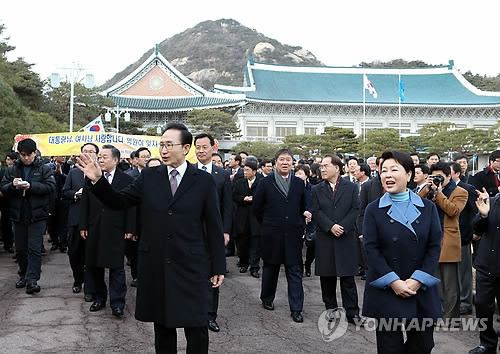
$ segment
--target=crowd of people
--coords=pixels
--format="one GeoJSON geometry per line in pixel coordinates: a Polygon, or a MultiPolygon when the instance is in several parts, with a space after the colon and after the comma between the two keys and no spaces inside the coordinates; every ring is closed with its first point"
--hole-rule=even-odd
{"type": "Polygon", "coordinates": [[[469,174],[468,157],[459,154],[450,162],[441,161],[439,154],[431,153],[422,162],[419,155],[396,151],[388,151],[366,159],[336,154],[296,160],[292,151],[286,148],[278,150],[273,159],[258,158],[245,152],[233,153],[227,161],[217,152],[214,138],[205,132],[194,137],[180,122],[167,125],[160,143],[160,159],[152,158],[149,148],[142,147],[125,157],[112,145],[83,144],[78,158],[57,156],[45,161],[39,155],[35,142],[28,138],[18,142],[17,151],[6,155],[7,169],[0,169],[0,201],[2,239],[5,251],[15,254],[19,277],[15,285],[30,294],[40,293],[41,256],[45,251],[43,237],[47,231],[52,251],[68,252],[73,277],[72,292],[82,294],[93,312],[105,308],[109,293],[109,305],[114,316],[123,316],[127,286],[137,287],[136,319],[154,323],[156,352],[176,352],[176,328],[184,328],[189,352],[208,352],[208,330],[220,332],[217,320],[220,287],[228,271],[225,257],[238,256],[237,271],[261,280],[261,301],[264,309],[273,311],[280,269],[284,265],[291,318],[298,323],[305,321],[302,314],[304,300],[303,277],[318,276],[327,321],[339,320],[339,304],[336,293],[339,278],[342,305],[349,323],[363,325],[366,317],[378,319],[398,319],[403,324],[396,328],[377,328],[377,351],[381,353],[430,352],[434,346],[433,331],[435,326],[450,326],[450,320],[471,314],[475,305],[476,317],[486,319],[486,328],[480,331],[480,345],[470,353],[496,352],[497,334],[492,326],[496,300],[500,294],[500,239],[497,235],[500,223],[500,150],[490,153],[488,166],[473,176],[469,174]],[[357,276],[366,281],[363,304],[358,299],[357,276]],[[184,160],[193,143],[198,163],[191,164],[184,160]],[[418,330],[406,330],[403,322],[414,319],[422,325],[418,330]],[[476,271],[475,302],[473,294],[473,264],[476,271]],[[126,282],[126,267],[130,269],[131,283],[126,282]],[[105,269],[109,271],[108,287],[105,281],[105,269]]]}

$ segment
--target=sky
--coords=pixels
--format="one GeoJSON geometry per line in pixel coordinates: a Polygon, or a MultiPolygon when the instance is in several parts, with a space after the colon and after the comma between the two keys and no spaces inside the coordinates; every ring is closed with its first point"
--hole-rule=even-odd
{"type": "Polygon", "coordinates": [[[300,46],[311,52],[327,66],[351,66],[376,60],[384,61],[400,58],[407,60],[422,60],[430,64],[448,64],[449,59],[454,59],[456,68],[463,72],[470,71],[476,74],[495,76],[500,73],[500,0],[423,0],[419,1],[391,0],[350,0],[283,1],[279,0],[225,1],[203,1],[105,0],[69,1],[65,0],[25,1],[3,0],[0,9],[0,22],[6,26],[3,37],[10,37],[9,43],[17,47],[9,56],[10,61],[20,56],[33,65],[33,69],[44,79],[55,71],[64,75],[74,62],[83,69],[80,74],[92,73],[98,86],[141,57],[143,53],[158,43],[203,21],[230,18],[284,44],[300,46]]]}

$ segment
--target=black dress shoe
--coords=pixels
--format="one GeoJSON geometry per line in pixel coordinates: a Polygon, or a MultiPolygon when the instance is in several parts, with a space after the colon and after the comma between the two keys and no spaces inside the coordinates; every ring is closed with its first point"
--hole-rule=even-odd
{"type": "Polygon", "coordinates": [[[81,287],[82,289],[81,285],[76,285],[74,284],[72,288],[72,292],[76,294],[76,293],[80,293],[81,291],[81,287]]]}
{"type": "Polygon", "coordinates": [[[29,294],[39,293],[40,291],[40,286],[36,283],[38,282],[31,282],[27,283],[26,289],[26,293],[29,294]]]}
{"type": "Polygon", "coordinates": [[[248,268],[244,266],[240,267],[240,273],[246,273],[248,268]]]}
{"type": "MultiPolygon", "coordinates": [[[[118,317],[120,317],[124,315],[124,313],[123,309],[116,307],[114,308],[112,308],[112,315],[118,317]]],[[[92,312],[92,308],[91,306],[91,310],[92,312]]]]}
{"type": "Polygon", "coordinates": [[[352,324],[363,325],[366,321],[366,320],[358,315],[353,315],[355,316],[347,316],[347,322],[352,324]]]}
{"type": "Polygon", "coordinates": [[[291,311],[291,316],[294,322],[300,323],[304,321],[303,317],[300,311],[293,311],[292,313],[291,311]]]}
{"type": "Polygon", "coordinates": [[[260,276],[258,271],[254,270],[253,269],[250,273],[252,277],[257,278],[261,277],[260,276]]]}
{"type": "Polygon", "coordinates": [[[50,249],[52,251],[56,250],[60,247],[59,246],[57,243],[53,243],[50,249]]]}
{"type": "Polygon", "coordinates": [[[15,252],[13,248],[11,247],[4,250],[9,253],[14,253],[15,252]]]}
{"type": "Polygon", "coordinates": [[[274,310],[274,306],[273,302],[262,302],[263,308],[267,310],[273,311],[274,310]]]}
{"type": "Polygon", "coordinates": [[[92,302],[94,301],[94,297],[91,295],[88,294],[84,295],[84,301],[87,302],[92,302]]]}
{"type": "Polygon", "coordinates": [[[482,345],[479,346],[473,349],[468,352],[470,354],[479,354],[483,353],[486,354],[486,353],[490,354],[496,353],[496,350],[494,349],[489,349],[487,348],[482,345]]]}
{"type": "Polygon", "coordinates": [[[241,262],[239,261],[237,261],[236,265],[237,267],[241,267],[241,262]]]}
{"type": "Polygon", "coordinates": [[[309,270],[308,272],[307,269],[305,273],[306,277],[311,277],[311,271],[309,270]]]}
{"type": "Polygon", "coordinates": [[[472,306],[471,308],[461,307],[460,310],[460,315],[468,315],[472,314],[472,306]]]}
{"type": "Polygon", "coordinates": [[[94,301],[92,305],[91,305],[89,310],[92,312],[95,312],[100,310],[105,307],[105,303],[97,301],[94,301]]]}
{"type": "Polygon", "coordinates": [[[59,247],[60,252],[62,253],[66,253],[67,251],[67,247],[63,246],[59,247]]]}
{"type": "Polygon", "coordinates": [[[20,278],[16,283],[16,285],[15,283],[16,288],[25,288],[26,286],[26,280],[24,278],[20,278]]]}
{"type": "Polygon", "coordinates": [[[130,286],[133,287],[137,287],[137,279],[133,279],[131,282],[130,286]]]}
{"type": "Polygon", "coordinates": [[[208,322],[208,329],[214,332],[219,332],[220,330],[220,328],[216,321],[214,320],[209,319],[208,322]]]}

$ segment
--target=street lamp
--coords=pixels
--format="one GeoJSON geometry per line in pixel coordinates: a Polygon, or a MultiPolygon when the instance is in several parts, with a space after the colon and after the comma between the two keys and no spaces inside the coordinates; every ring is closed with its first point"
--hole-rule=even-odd
{"type": "MultiPolygon", "coordinates": [[[[70,116],[69,129],[70,133],[73,132],[74,105],[74,87],[78,72],[86,70],[79,65],[78,65],[73,62],[71,68],[65,67],[67,68],[58,68],[61,70],[66,70],[64,71],[70,70],[70,83],[71,87],[70,92],[70,116]]],[[[93,75],[88,73],[85,77],[84,85],[87,89],[91,89],[95,86],[94,79],[93,75]]],[[[60,88],[60,78],[59,73],[53,73],[51,76],[51,87],[56,88],[60,88]]]]}
{"type": "Polygon", "coordinates": [[[108,113],[105,113],[105,121],[110,122],[112,117],[112,113],[115,115],[116,119],[116,132],[119,133],[119,120],[122,113],[124,113],[124,121],[129,123],[130,119],[130,113],[125,109],[120,109],[118,105],[117,105],[115,109],[108,109],[108,113]]]}

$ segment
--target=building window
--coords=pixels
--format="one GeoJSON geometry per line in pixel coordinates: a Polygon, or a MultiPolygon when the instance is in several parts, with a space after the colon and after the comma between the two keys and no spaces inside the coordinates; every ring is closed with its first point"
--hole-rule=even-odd
{"type": "Polygon", "coordinates": [[[276,127],[276,137],[284,137],[290,135],[295,135],[296,133],[296,127],[276,127]]]}
{"type": "Polygon", "coordinates": [[[268,127],[247,127],[247,136],[266,137],[268,136],[268,127]]]}
{"type": "Polygon", "coordinates": [[[304,130],[304,135],[317,135],[317,128],[315,127],[305,127],[304,130]]]}

